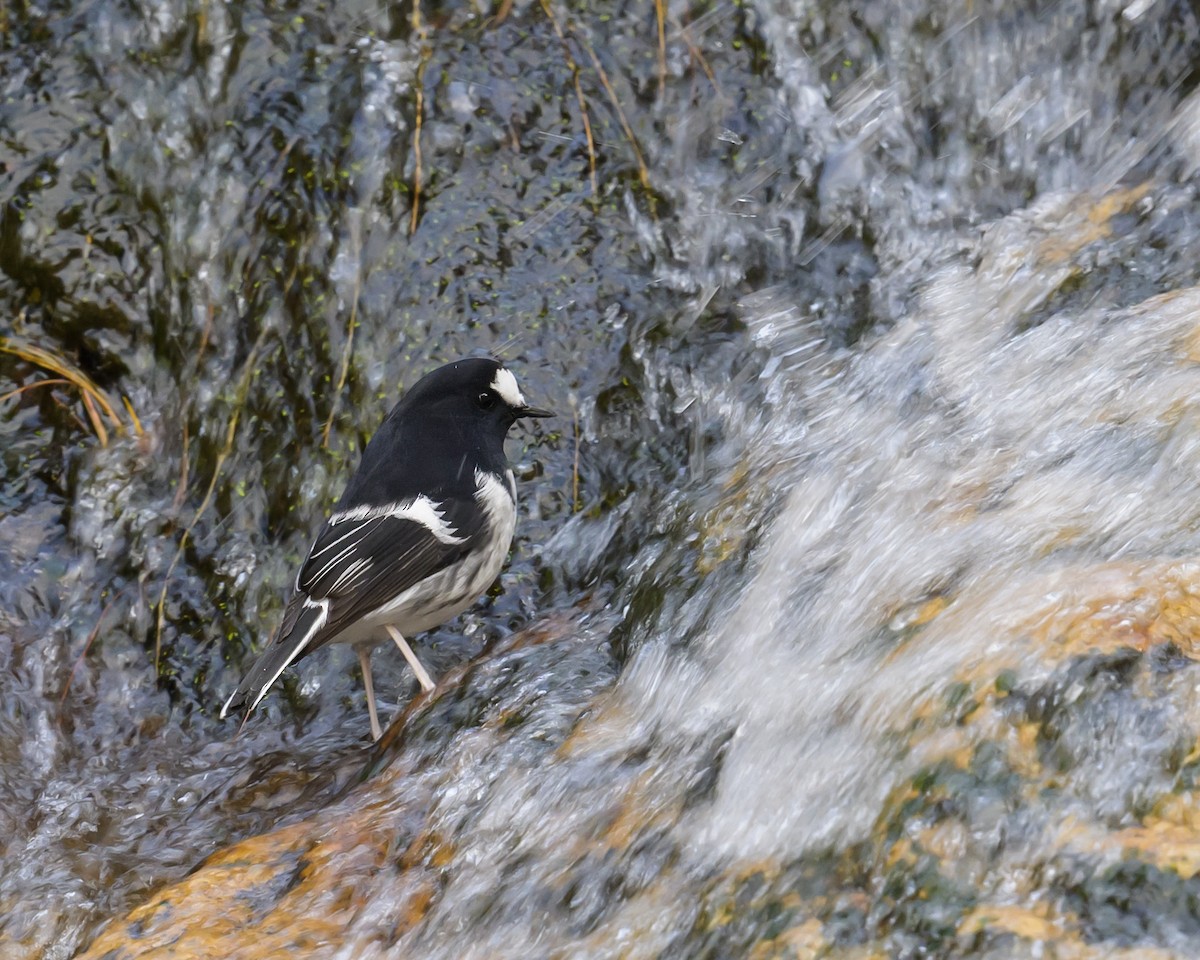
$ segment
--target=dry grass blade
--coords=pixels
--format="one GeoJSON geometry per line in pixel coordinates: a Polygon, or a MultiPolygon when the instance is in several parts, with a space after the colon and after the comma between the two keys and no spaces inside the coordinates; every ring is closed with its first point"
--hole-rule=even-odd
{"type": "Polygon", "coordinates": [[[186,497],[189,481],[190,459],[190,431],[185,409],[182,419],[182,437],[180,461],[180,474],[176,492],[172,502],[172,511],[178,511],[186,497]]]}
{"type": "Polygon", "coordinates": [[[82,392],[82,398],[83,402],[93,428],[99,439],[102,446],[107,446],[108,438],[108,432],[104,425],[103,419],[96,407],[91,394],[87,392],[82,392]]]}
{"type": "Polygon", "coordinates": [[[572,33],[576,36],[583,48],[587,52],[601,82],[612,103],[623,131],[635,155],[639,179],[643,188],[650,191],[650,184],[648,170],[639,144],[608,76],[591,45],[579,31],[571,27],[572,33]]]}
{"type": "Polygon", "coordinates": [[[0,337],[0,352],[9,354],[57,375],[80,390],[83,401],[93,428],[103,444],[107,443],[108,431],[104,424],[105,417],[110,421],[115,429],[119,431],[124,427],[113,403],[104,390],[82,371],[63,357],[30,343],[19,342],[7,337],[0,337]]]}
{"type": "Polygon", "coordinates": [[[351,299],[349,318],[347,324],[346,340],[341,357],[338,381],[334,389],[331,407],[322,431],[321,448],[327,448],[333,423],[339,409],[342,392],[347,382],[354,341],[354,332],[357,325],[357,307],[362,285],[361,244],[361,225],[356,221],[352,221],[351,230],[351,238],[354,262],[358,264],[355,272],[354,287],[351,299]]]}
{"type": "MultiPolygon", "coordinates": [[[[190,444],[189,421],[191,402],[190,398],[185,396],[179,418],[182,425],[182,438],[180,462],[180,476],[176,492],[171,508],[177,512],[186,497],[189,483],[190,459],[190,444]]],[[[192,380],[198,379],[202,361],[215,325],[216,309],[214,303],[208,302],[206,310],[206,318],[192,368],[192,380]]],[[[296,143],[295,138],[286,145],[279,163],[282,164],[296,143]]],[[[294,269],[288,281],[289,286],[294,281],[296,270],[294,269]]]]}
{"type": "Polygon", "coordinates": [[[666,51],[665,47],[666,33],[666,5],[665,0],[655,0],[655,7],[657,26],[658,52],[658,73],[659,89],[658,94],[661,101],[665,93],[666,77],[666,51]]]}
{"type": "Polygon", "coordinates": [[[342,354],[338,380],[333,392],[331,407],[322,431],[321,447],[327,449],[333,423],[339,409],[341,394],[346,384],[353,347],[354,330],[357,324],[356,316],[357,312],[358,290],[359,281],[357,279],[347,327],[346,342],[342,354]]]}
{"type": "Polygon", "coordinates": [[[414,0],[411,22],[413,30],[420,40],[421,53],[415,79],[415,124],[413,141],[414,167],[413,197],[410,216],[409,235],[415,233],[419,220],[420,202],[422,182],[422,159],[421,140],[424,106],[423,88],[425,69],[431,54],[426,40],[426,31],[422,20],[419,0],[414,0]]]}
{"type": "Polygon", "coordinates": [[[25,392],[33,389],[50,385],[55,385],[68,384],[71,382],[62,378],[51,378],[26,384],[0,396],[0,404],[25,392]]]}
{"type": "Polygon", "coordinates": [[[424,52],[417,70],[416,79],[415,127],[413,140],[414,162],[413,196],[410,215],[409,232],[410,237],[415,231],[419,221],[422,180],[422,156],[421,143],[422,121],[424,108],[423,101],[423,87],[424,71],[427,60],[424,52]]]}
{"type": "Polygon", "coordinates": [[[58,703],[60,711],[65,702],[77,671],[97,638],[102,624],[105,618],[116,603],[124,594],[129,587],[125,587],[118,591],[103,608],[87,638],[84,646],[72,666],[58,703]]]}
{"type": "Polygon", "coordinates": [[[122,401],[129,416],[136,435],[140,437],[143,436],[144,432],[140,419],[137,415],[128,396],[122,395],[122,401]]]}
{"type": "Polygon", "coordinates": [[[692,58],[699,64],[712,86],[716,95],[724,101],[725,96],[717,80],[714,72],[699,46],[700,38],[722,21],[736,16],[737,8],[733,3],[721,3],[712,7],[706,12],[684,24],[677,19],[673,23],[687,47],[692,58]]]}
{"type": "Polygon", "coordinates": [[[703,52],[691,36],[691,29],[687,26],[680,26],[680,34],[686,45],[693,60],[698,63],[712,86],[717,97],[724,101],[725,96],[712,68],[705,57],[703,52]]]}
{"type": "Polygon", "coordinates": [[[540,0],[543,10],[550,21],[562,45],[565,60],[572,73],[574,89],[579,106],[586,139],[589,164],[590,183],[593,196],[598,195],[595,146],[590,117],[580,79],[580,69],[571,53],[561,26],[548,0],[540,0]]]}
{"type": "Polygon", "coordinates": [[[501,0],[501,1],[496,11],[486,25],[489,28],[500,26],[511,12],[513,4],[513,0],[501,0]]]}
{"type": "Polygon", "coordinates": [[[573,419],[574,451],[572,481],[572,513],[577,513],[581,509],[580,500],[580,478],[579,474],[580,454],[580,431],[579,408],[572,393],[571,400],[573,419]]]}
{"type": "Polygon", "coordinates": [[[237,426],[242,413],[261,349],[266,339],[270,327],[264,325],[246,359],[240,377],[234,406],[227,426],[224,444],[217,457],[208,487],[200,504],[180,539],[179,544],[165,575],[157,603],[154,662],[156,673],[159,667],[162,635],[165,616],[165,599],[172,575],[185,548],[192,531],[211,503],[225,463],[232,451],[236,435],[237,426]]]}

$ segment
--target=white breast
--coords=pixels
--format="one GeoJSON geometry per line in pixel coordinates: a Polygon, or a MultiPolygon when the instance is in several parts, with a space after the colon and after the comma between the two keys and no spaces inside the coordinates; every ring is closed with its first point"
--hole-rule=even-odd
{"type": "Polygon", "coordinates": [[[377,632],[388,623],[407,636],[435,627],[466,609],[493,583],[506,558],[516,529],[515,480],[511,471],[506,471],[505,483],[489,473],[477,470],[475,476],[477,487],[476,499],[485,514],[486,528],[484,546],[464,560],[414,585],[387,604],[349,627],[335,638],[335,642],[357,642],[369,639],[380,639],[377,632]]]}

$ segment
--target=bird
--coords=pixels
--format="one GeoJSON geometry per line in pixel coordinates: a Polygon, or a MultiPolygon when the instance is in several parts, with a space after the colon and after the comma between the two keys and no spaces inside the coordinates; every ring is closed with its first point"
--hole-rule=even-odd
{"type": "Polygon", "coordinates": [[[406,639],[443,623],[469,607],[495,580],[508,554],[516,524],[516,483],[503,448],[508,431],[519,419],[551,417],[554,412],[528,405],[511,370],[493,358],[466,358],[441,366],[418,380],[395,405],[365,447],[359,465],[300,565],[278,629],[224,704],[219,717],[244,709],[243,724],[289,665],[330,642],[353,644],[361,667],[373,740],[381,739],[369,658],[372,647],[390,637],[406,660],[424,691],[433,690],[433,682],[406,639]]]}

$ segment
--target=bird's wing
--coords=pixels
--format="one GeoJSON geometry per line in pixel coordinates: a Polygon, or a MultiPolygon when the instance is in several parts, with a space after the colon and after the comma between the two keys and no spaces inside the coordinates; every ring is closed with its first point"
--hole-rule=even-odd
{"type": "Polygon", "coordinates": [[[439,502],[419,496],[407,502],[343,510],[330,517],[319,534],[297,576],[294,593],[284,613],[280,628],[221,710],[222,717],[249,701],[248,714],[290,663],[333,639],[347,626],[385,604],[410,587],[447,566],[468,552],[484,524],[475,502],[448,498],[439,502]]]}
{"type": "Polygon", "coordinates": [[[305,651],[327,641],[345,627],[391,601],[402,592],[461,558],[470,550],[483,527],[483,518],[476,503],[450,499],[435,502],[424,497],[409,503],[336,514],[328,521],[296,579],[297,593],[306,595],[311,603],[331,601],[328,619],[316,644],[310,642],[305,651]]]}

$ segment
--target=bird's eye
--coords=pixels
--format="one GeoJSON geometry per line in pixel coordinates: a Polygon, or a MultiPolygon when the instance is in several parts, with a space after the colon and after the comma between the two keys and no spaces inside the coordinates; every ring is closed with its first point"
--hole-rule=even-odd
{"type": "Polygon", "coordinates": [[[494,406],[495,398],[491,392],[486,391],[479,394],[476,398],[476,403],[478,407],[484,410],[490,409],[494,406]]]}

